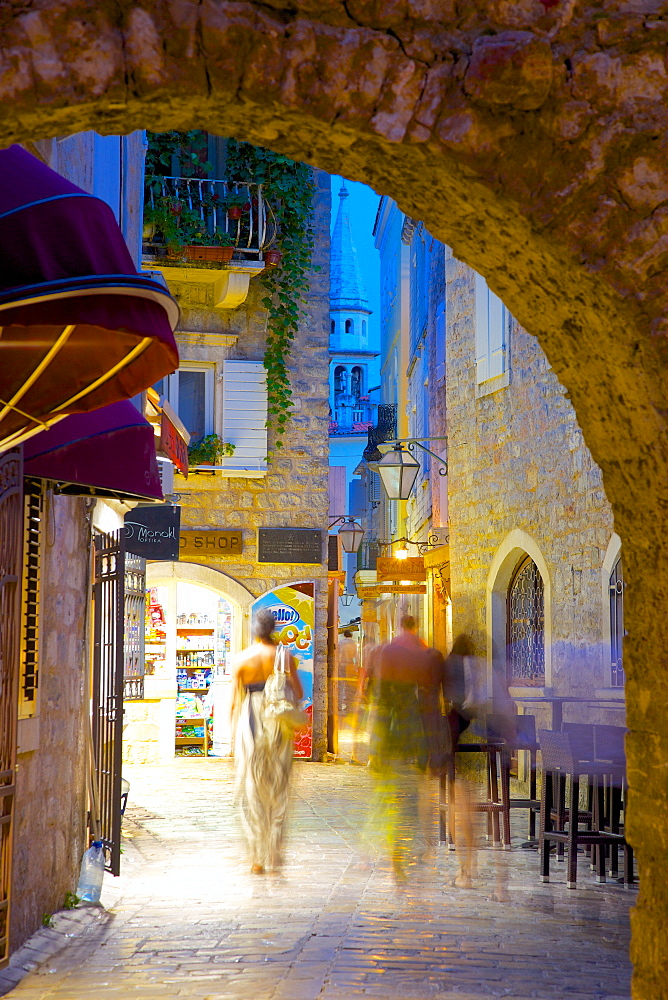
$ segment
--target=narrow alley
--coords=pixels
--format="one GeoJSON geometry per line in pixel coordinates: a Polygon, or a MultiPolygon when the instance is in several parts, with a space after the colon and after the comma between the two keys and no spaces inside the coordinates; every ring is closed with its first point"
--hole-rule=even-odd
{"type": "Polygon", "coordinates": [[[501,997],[514,1000],[570,998],[574,1000],[626,1000],[630,995],[628,912],[636,893],[615,883],[597,886],[582,857],[577,891],[567,891],[562,867],[555,864],[552,884],[539,883],[537,853],[521,847],[523,825],[516,829],[511,852],[482,849],[472,890],[455,888],[456,858],[440,844],[429,860],[415,861],[405,884],[395,885],[388,861],[363,836],[372,788],[370,772],[364,767],[297,762],[285,862],[281,875],[251,876],[243,854],[233,806],[233,770],[229,760],[179,758],[167,765],[124,770],[131,784],[120,878],[105,877],[102,902],[112,915],[99,930],[78,939],[24,979],[7,995],[13,1000],[291,1000],[386,1000],[451,995],[461,1000],[501,997]]]}

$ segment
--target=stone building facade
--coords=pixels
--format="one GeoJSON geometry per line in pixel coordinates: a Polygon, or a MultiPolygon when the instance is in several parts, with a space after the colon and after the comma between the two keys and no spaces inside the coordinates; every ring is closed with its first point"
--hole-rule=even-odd
{"type": "MultiPolygon", "coordinates": [[[[576,721],[605,711],[605,721],[623,726],[624,680],[611,668],[610,577],[621,550],[600,472],[585,443],[572,405],[537,341],[492,297],[487,315],[489,293],[484,280],[446,249],[446,365],[445,394],[448,436],[448,494],[453,633],[470,632],[480,652],[508,673],[512,693],[522,706],[522,696],[558,695],[597,699],[598,707],[575,703],[564,708],[564,717],[576,721]],[[530,626],[543,632],[542,666],[508,662],[513,653],[511,594],[515,573],[528,555],[538,571],[537,585],[542,592],[542,611],[525,606],[526,617],[537,616],[530,626]],[[502,331],[498,344],[481,342],[482,313],[502,331]]],[[[549,728],[549,706],[526,705],[549,728]]]]}
{"type": "MultiPolygon", "coordinates": [[[[197,584],[215,592],[229,602],[233,610],[232,653],[251,640],[251,604],[264,593],[286,583],[315,581],[313,728],[313,756],[322,758],[326,750],[326,650],[327,590],[326,538],[328,506],[329,224],[331,196],[329,175],[316,171],[313,210],[315,245],[302,322],[288,364],[293,396],[291,414],[282,436],[283,446],[273,451],[273,430],[268,434],[269,461],[259,460],[255,471],[234,471],[237,453],[228,460],[229,468],[212,472],[202,469],[174,477],[175,500],[181,505],[181,531],[241,530],[242,551],[233,555],[184,555],[178,562],[148,564],[147,584],[150,588],[179,581],[197,584]],[[258,532],[259,528],[313,528],[323,532],[322,561],[318,564],[258,563],[258,532]]],[[[261,301],[267,293],[259,277],[251,277],[246,300],[235,308],[217,307],[212,281],[198,280],[198,271],[165,266],[163,273],[181,308],[181,320],[176,332],[182,370],[204,370],[210,374],[210,422],[204,430],[227,437],[224,423],[226,363],[247,361],[255,376],[261,372],[266,345],[267,311],[261,301]]],[[[125,753],[130,760],[153,760],[164,754],[173,755],[175,683],[172,664],[161,677],[146,677],[143,702],[126,702],[125,753]]]]}

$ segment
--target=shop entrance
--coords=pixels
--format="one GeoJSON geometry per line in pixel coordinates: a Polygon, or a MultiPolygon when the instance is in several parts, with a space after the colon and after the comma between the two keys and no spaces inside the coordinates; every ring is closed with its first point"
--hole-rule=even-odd
{"type": "Polygon", "coordinates": [[[230,753],[230,737],[225,708],[228,695],[233,644],[233,610],[231,602],[221,595],[201,585],[177,580],[173,585],[166,584],[149,587],[147,605],[146,674],[155,676],[168,669],[176,686],[174,720],[174,752],[176,756],[201,757],[230,753]]]}
{"type": "Polygon", "coordinates": [[[229,707],[232,659],[248,640],[249,612],[253,597],[243,586],[219,571],[198,564],[165,562],[148,564],[146,574],[147,599],[146,606],[144,697],[142,701],[130,701],[125,704],[124,759],[129,762],[153,763],[179,756],[195,757],[224,756],[231,754],[229,707]]]}

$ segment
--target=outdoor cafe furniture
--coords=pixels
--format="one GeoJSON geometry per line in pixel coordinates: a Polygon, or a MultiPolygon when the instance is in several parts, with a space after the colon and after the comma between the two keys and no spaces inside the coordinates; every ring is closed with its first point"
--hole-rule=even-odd
{"type": "MultiPolygon", "coordinates": [[[[528,811],[528,845],[535,843],[536,835],[536,816],[540,809],[540,801],[537,797],[536,780],[537,753],[539,749],[536,734],[535,716],[530,715],[520,715],[513,718],[513,732],[506,735],[506,752],[509,757],[519,751],[525,751],[529,753],[530,770],[529,779],[529,797],[509,798],[509,809],[524,809],[528,811]]],[[[495,717],[491,716],[488,720],[488,736],[496,725],[495,717]]],[[[507,731],[507,720],[504,720],[506,725],[507,731]]]]}
{"type": "Polygon", "coordinates": [[[585,830],[580,829],[579,814],[580,777],[588,775],[594,783],[610,772],[611,763],[606,761],[583,760],[578,757],[575,743],[567,732],[555,732],[548,730],[539,730],[538,734],[543,766],[543,781],[540,817],[540,847],[541,881],[549,882],[550,849],[553,843],[565,846],[568,853],[567,888],[576,888],[578,847],[582,845],[600,848],[595,852],[596,860],[597,882],[606,882],[605,863],[606,847],[624,848],[624,881],[628,884],[633,882],[633,853],[622,834],[594,826],[585,830]],[[555,776],[562,780],[569,779],[568,809],[565,820],[569,830],[555,829],[554,808],[555,776]]]}
{"type": "Polygon", "coordinates": [[[488,730],[487,736],[479,740],[458,743],[441,775],[439,785],[439,840],[454,846],[455,783],[456,761],[454,756],[458,753],[481,753],[485,755],[486,798],[474,802],[472,811],[486,813],[488,820],[488,834],[494,846],[510,850],[510,758],[504,739],[490,735],[488,730]],[[501,841],[500,816],[502,821],[503,835],[503,842],[501,841]]]}

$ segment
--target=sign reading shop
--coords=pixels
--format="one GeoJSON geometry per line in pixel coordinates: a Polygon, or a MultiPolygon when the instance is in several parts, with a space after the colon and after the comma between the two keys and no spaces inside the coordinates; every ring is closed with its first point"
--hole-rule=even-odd
{"type": "Polygon", "coordinates": [[[146,559],[159,560],[179,560],[180,519],[181,508],[177,506],[160,506],[136,508],[126,513],[124,520],[125,532],[125,550],[146,559]]]}
{"type": "Polygon", "coordinates": [[[198,530],[182,530],[180,537],[180,556],[223,556],[238,555],[242,553],[242,530],[198,530]]]}

